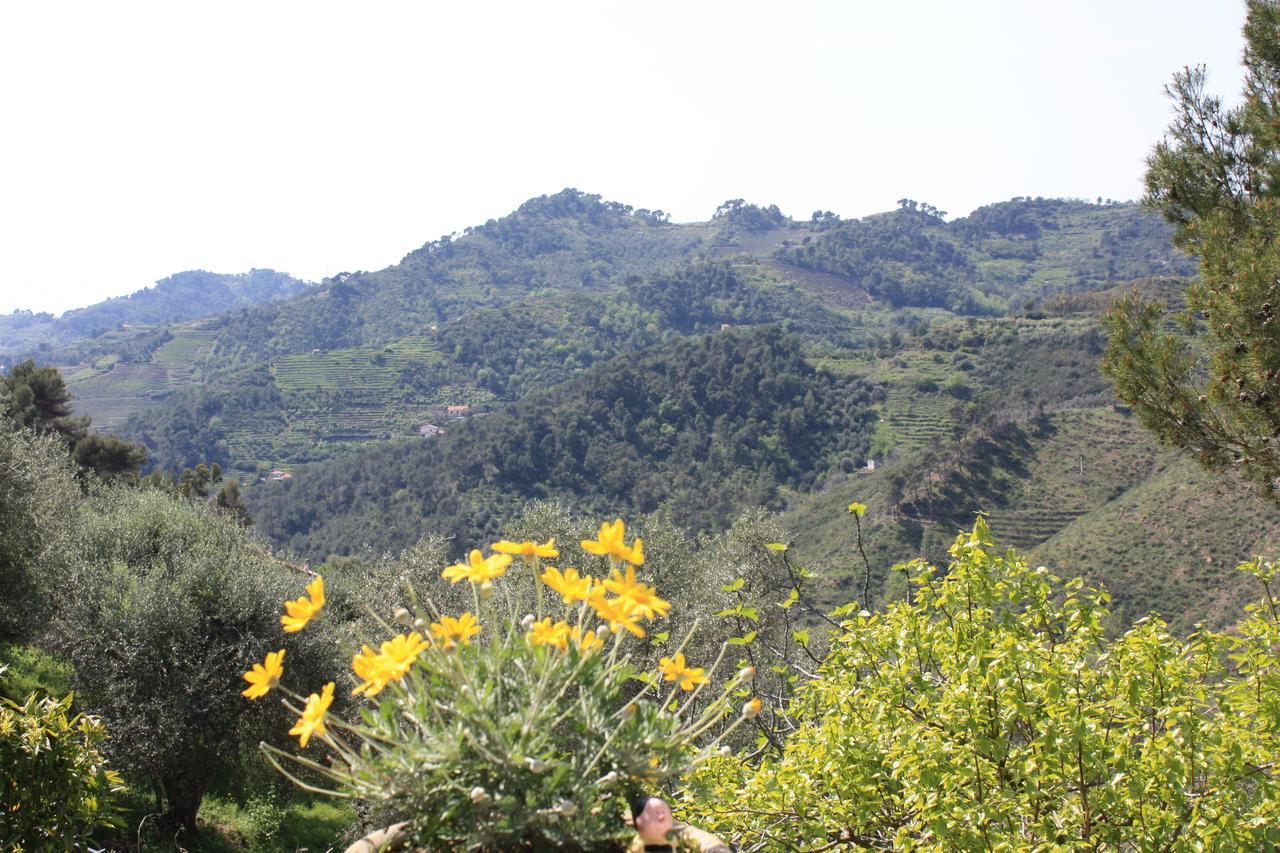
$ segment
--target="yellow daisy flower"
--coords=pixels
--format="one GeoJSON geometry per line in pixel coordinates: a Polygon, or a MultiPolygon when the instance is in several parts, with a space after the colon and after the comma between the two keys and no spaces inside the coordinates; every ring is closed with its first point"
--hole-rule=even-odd
{"type": "Polygon", "coordinates": [[[691,692],[697,684],[705,683],[706,679],[703,667],[693,668],[687,666],[684,654],[679,652],[673,658],[665,657],[661,658],[659,665],[665,681],[678,682],[680,689],[691,692]]]}
{"type": "Polygon", "coordinates": [[[625,544],[625,525],[621,519],[616,519],[613,523],[602,523],[596,540],[584,540],[580,543],[583,550],[595,555],[605,555],[625,561],[635,565],[642,565],[644,560],[642,539],[637,538],[633,546],[628,548],[625,544]]]}
{"type": "Polygon", "coordinates": [[[263,664],[254,663],[251,671],[244,673],[243,677],[251,686],[241,693],[249,699],[257,699],[267,694],[279,681],[283,674],[282,661],[286,651],[282,649],[277,652],[267,654],[263,664]]]}
{"type": "Polygon", "coordinates": [[[300,747],[306,747],[311,735],[324,736],[326,732],[324,721],[327,710],[332,702],[335,683],[330,682],[324,686],[321,695],[313,693],[309,695],[306,705],[299,720],[288,734],[300,736],[300,747]]]}
{"type": "Polygon", "coordinates": [[[589,576],[579,576],[576,569],[570,568],[563,571],[554,567],[548,567],[543,573],[540,578],[546,585],[562,596],[566,605],[571,605],[578,601],[584,601],[588,599],[594,580],[589,576]]]}
{"type": "Polygon", "coordinates": [[[431,623],[430,628],[431,634],[444,645],[444,649],[453,649],[458,641],[465,645],[469,645],[469,638],[482,630],[475,617],[470,612],[465,612],[457,619],[447,616],[442,617],[440,623],[431,623]]]}
{"type": "Polygon", "coordinates": [[[645,637],[645,631],[637,623],[641,617],[629,600],[620,598],[610,599],[606,598],[603,590],[593,590],[588,602],[600,619],[609,623],[611,629],[616,631],[620,626],[639,638],[645,637]]]}
{"type": "Polygon", "coordinates": [[[285,602],[286,615],[281,616],[281,623],[285,632],[292,633],[300,631],[310,620],[316,616],[325,604],[324,585],[322,577],[318,576],[306,586],[307,597],[285,602]]]}
{"type": "Polygon", "coordinates": [[[529,561],[535,558],[554,558],[559,556],[560,552],[555,546],[555,539],[551,538],[545,543],[539,544],[532,541],[514,542],[506,540],[502,540],[491,545],[491,550],[502,553],[521,557],[529,561]]]}
{"type": "Polygon", "coordinates": [[[503,575],[512,558],[509,554],[495,554],[485,558],[478,549],[469,552],[468,562],[449,566],[442,572],[442,577],[456,583],[462,580],[467,580],[477,585],[489,582],[503,575]]]}
{"type": "Polygon", "coordinates": [[[392,681],[398,681],[409,671],[421,652],[430,645],[418,632],[412,632],[382,643],[378,654],[366,645],[362,647],[361,653],[353,657],[353,670],[364,682],[353,690],[353,694],[376,695],[392,681]]]}
{"type": "Polygon", "coordinates": [[[579,649],[584,653],[589,653],[604,646],[603,638],[598,636],[595,631],[589,630],[584,633],[580,628],[574,627],[570,632],[570,638],[577,644],[579,649]]]}
{"type": "Polygon", "coordinates": [[[535,623],[526,635],[528,642],[532,645],[550,645],[562,650],[566,649],[572,628],[564,621],[558,621],[553,624],[550,617],[544,617],[543,619],[535,623]]]}
{"type": "Polygon", "coordinates": [[[656,589],[637,581],[634,567],[628,564],[625,576],[617,569],[613,570],[610,578],[603,581],[603,587],[621,598],[629,601],[636,612],[651,622],[656,615],[666,617],[671,605],[656,595],[656,589]]]}

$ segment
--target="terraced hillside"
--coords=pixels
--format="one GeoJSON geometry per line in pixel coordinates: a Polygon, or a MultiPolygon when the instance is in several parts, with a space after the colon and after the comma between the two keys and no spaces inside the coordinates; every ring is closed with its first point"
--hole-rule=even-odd
{"type": "Polygon", "coordinates": [[[173,337],[154,351],[152,355],[152,361],[166,369],[169,373],[171,382],[194,381],[200,378],[201,368],[212,352],[215,336],[213,332],[205,329],[199,325],[175,327],[172,331],[173,337]]]}
{"type": "Polygon", "coordinates": [[[333,391],[358,389],[373,395],[394,395],[403,390],[400,375],[408,368],[439,363],[442,359],[432,338],[425,336],[412,336],[387,347],[361,347],[287,355],[274,363],[273,370],[277,383],[283,392],[333,391]]]}
{"type": "Polygon", "coordinates": [[[1256,581],[1235,570],[1236,565],[1257,555],[1275,554],[1280,548],[1280,522],[1273,505],[1254,495],[1247,485],[1233,477],[1207,473],[1186,458],[1162,454],[1154,474],[1099,508],[1076,519],[1030,553],[1031,560],[1054,560],[1054,570],[1065,576],[1082,575],[1105,582],[1120,619],[1133,619],[1153,610],[1167,618],[1178,631],[1189,632],[1197,621],[1219,626],[1239,617],[1243,605],[1261,594],[1256,581]]]}
{"type": "Polygon", "coordinates": [[[118,429],[129,417],[158,407],[172,387],[169,373],[163,366],[153,363],[141,364],[114,362],[103,370],[83,369],[67,371],[71,378],[68,385],[75,399],[75,413],[89,415],[98,428],[106,430],[118,429]]]}
{"type": "Polygon", "coordinates": [[[59,368],[74,398],[76,413],[89,415],[98,429],[117,430],[133,415],[142,415],[159,407],[169,394],[199,381],[204,363],[213,348],[213,334],[197,323],[171,327],[165,330],[171,337],[152,352],[149,361],[140,363],[122,361],[114,357],[105,357],[90,363],[63,365],[59,368]]]}

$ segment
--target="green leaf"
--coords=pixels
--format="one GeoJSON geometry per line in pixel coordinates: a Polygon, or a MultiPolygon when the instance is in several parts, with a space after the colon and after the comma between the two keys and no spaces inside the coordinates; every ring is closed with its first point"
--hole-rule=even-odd
{"type": "Polygon", "coordinates": [[[729,645],[736,645],[734,646],[746,645],[752,642],[756,637],[758,632],[752,631],[743,636],[732,638],[727,641],[729,645]]]}
{"type": "Polygon", "coordinates": [[[807,648],[810,641],[810,633],[808,629],[800,629],[792,632],[793,639],[803,647],[807,648]]]}
{"type": "Polygon", "coordinates": [[[797,603],[799,596],[798,589],[793,587],[790,591],[789,597],[785,600],[778,603],[778,607],[785,610],[788,609],[797,603]]]}
{"type": "Polygon", "coordinates": [[[745,584],[745,580],[739,576],[731,583],[725,586],[722,586],[722,590],[726,592],[734,592],[743,588],[745,584]]]}
{"type": "Polygon", "coordinates": [[[660,645],[666,642],[669,638],[669,631],[665,631],[652,634],[650,642],[651,645],[660,645]]]}
{"type": "Polygon", "coordinates": [[[764,547],[773,551],[786,551],[789,547],[784,543],[778,543],[766,543],[764,547]]]}

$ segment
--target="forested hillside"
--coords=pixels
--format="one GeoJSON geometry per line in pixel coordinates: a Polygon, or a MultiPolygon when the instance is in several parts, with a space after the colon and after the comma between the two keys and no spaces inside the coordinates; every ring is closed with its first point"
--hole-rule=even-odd
{"type": "Polygon", "coordinates": [[[294,296],[306,289],[307,283],[273,270],[256,269],[244,274],[231,275],[195,270],[174,274],[130,295],[109,299],[91,306],[68,311],[59,316],[20,311],[0,316],[0,358],[15,361],[38,355],[63,359],[119,354],[130,356],[127,360],[146,361],[149,354],[166,339],[163,329],[148,337],[146,331],[169,324],[220,314],[294,296]],[[107,340],[93,342],[108,335],[107,340]]]}
{"type": "Polygon", "coordinates": [[[91,359],[70,347],[54,358],[95,422],[146,442],[161,468],[215,460],[248,482],[274,469],[348,453],[372,442],[415,434],[449,405],[491,408],[571,376],[600,359],[728,325],[780,324],[806,334],[811,346],[870,347],[930,319],[899,307],[944,305],[972,315],[1026,307],[1047,294],[1076,295],[1137,276],[1184,271],[1188,262],[1168,245],[1164,226],[1134,206],[1020,199],[980,209],[964,219],[946,222],[931,207],[904,201],[899,211],[845,222],[828,213],[797,222],[776,209],[731,200],[705,223],[673,224],[659,211],[638,210],[574,190],[530,200],[510,215],[427,244],[394,266],[378,272],[340,273],[295,298],[226,314],[212,321],[158,329],[117,342],[118,355],[91,359]],[[912,298],[888,281],[912,281],[912,298]],[[260,415],[237,399],[252,399],[263,405],[260,415]]]}
{"type": "Polygon", "coordinates": [[[291,482],[266,484],[255,492],[251,509],[260,528],[271,537],[313,557],[406,547],[427,533],[444,533],[467,543],[496,535],[530,498],[556,497],[590,512],[624,514],[665,511],[691,530],[722,528],[746,506],[778,507],[780,490],[808,488],[819,470],[864,456],[873,416],[867,384],[815,370],[805,362],[798,339],[768,330],[715,332],[606,361],[554,389],[536,392],[486,418],[473,419],[435,439],[387,445],[350,459],[310,466],[291,482]]]}
{"type": "Polygon", "coordinates": [[[1000,314],[1059,292],[1076,292],[1154,275],[1187,276],[1195,269],[1190,257],[1170,251],[1168,227],[1135,205],[1100,205],[1058,199],[1024,198],[978,208],[966,217],[945,222],[940,211],[904,198],[898,211],[851,221],[823,221],[820,232],[780,251],[779,256],[800,266],[847,276],[875,297],[895,306],[939,307],[966,314],[1000,314]]]}

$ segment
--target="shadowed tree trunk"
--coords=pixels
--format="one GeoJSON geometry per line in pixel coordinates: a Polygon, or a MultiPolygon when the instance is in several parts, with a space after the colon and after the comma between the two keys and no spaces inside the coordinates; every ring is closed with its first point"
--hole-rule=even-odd
{"type": "Polygon", "coordinates": [[[166,777],[163,783],[168,803],[168,807],[163,817],[163,822],[170,827],[180,827],[192,833],[197,831],[197,814],[203,797],[208,787],[208,779],[174,775],[166,777]]]}

